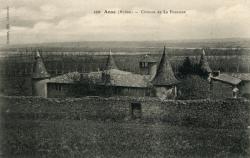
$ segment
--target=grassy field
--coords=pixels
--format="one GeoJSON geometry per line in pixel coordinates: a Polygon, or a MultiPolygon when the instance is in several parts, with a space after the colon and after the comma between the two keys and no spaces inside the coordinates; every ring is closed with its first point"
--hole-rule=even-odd
{"type": "Polygon", "coordinates": [[[248,157],[249,148],[247,152],[248,144],[248,137],[245,131],[233,129],[234,130],[219,129],[182,127],[178,126],[172,126],[164,124],[148,123],[143,123],[138,120],[134,120],[122,123],[113,121],[83,120],[79,121],[69,120],[45,121],[37,120],[7,120],[2,123],[2,144],[1,148],[2,152],[2,157],[16,158],[20,158],[61,157],[118,157],[248,157]]]}

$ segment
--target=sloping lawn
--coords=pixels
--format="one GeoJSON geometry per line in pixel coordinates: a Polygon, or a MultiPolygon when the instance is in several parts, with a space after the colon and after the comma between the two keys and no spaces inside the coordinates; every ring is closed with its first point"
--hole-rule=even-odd
{"type": "Polygon", "coordinates": [[[226,129],[210,129],[172,126],[164,124],[148,123],[143,123],[139,121],[118,122],[110,121],[97,121],[83,120],[79,121],[65,120],[55,121],[9,120],[2,123],[2,138],[1,143],[2,157],[19,158],[23,158],[58,157],[62,158],[75,157],[158,157],[248,157],[247,153],[248,143],[248,136],[246,132],[242,130],[226,129]]]}

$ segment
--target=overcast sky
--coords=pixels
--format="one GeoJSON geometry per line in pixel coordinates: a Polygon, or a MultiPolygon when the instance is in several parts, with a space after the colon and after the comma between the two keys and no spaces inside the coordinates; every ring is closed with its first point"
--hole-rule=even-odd
{"type": "Polygon", "coordinates": [[[84,41],[88,40],[92,41],[113,40],[159,40],[182,39],[210,39],[217,38],[250,37],[250,0],[170,0],[94,0],[5,0],[0,0],[0,43],[4,45],[6,38],[5,20],[6,14],[6,6],[10,6],[11,39],[11,43],[31,43],[50,42],[73,41],[84,41]],[[187,14],[107,14],[93,14],[93,10],[132,10],[136,11],[145,10],[184,10],[187,14]]]}

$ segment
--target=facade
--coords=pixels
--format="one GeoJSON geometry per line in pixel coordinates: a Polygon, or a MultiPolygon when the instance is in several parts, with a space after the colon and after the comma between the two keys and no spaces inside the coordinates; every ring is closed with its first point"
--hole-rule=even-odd
{"type": "Polygon", "coordinates": [[[146,55],[140,63],[141,74],[135,74],[131,72],[123,71],[118,69],[112,56],[111,51],[108,57],[106,65],[104,70],[95,72],[86,73],[72,72],[50,78],[49,74],[48,74],[40,56],[38,52],[37,56],[35,65],[43,65],[38,68],[35,67],[33,74],[33,76],[37,76],[33,80],[35,92],[32,94],[36,96],[49,97],[70,97],[93,96],[133,96],[142,97],[147,96],[158,97],[164,99],[174,99],[177,93],[176,85],[178,82],[173,73],[172,68],[166,56],[165,48],[159,65],[157,69],[157,62],[153,60],[148,56],[146,55]],[[42,68],[43,71],[39,70],[42,68]]]}
{"type": "Polygon", "coordinates": [[[240,95],[241,96],[245,97],[250,98],[250,73],[234,73],[230,75],[234,77],[235,77],[241,80],[241,82],[238,86],[240,95]]]}
{"type": "MultiPolygon", "coordinates": [[[[106,68],[102,71],[101,80],[100,78],[99,83],[95,83],[96,85],[100,85],[104,87],[105,91],[105,94],[111,96],[146,96],[147,94],[148,84],[150,77],[149,75],[145,75],[135,74],[130,72],[124,71],[118,69],[112,56],[110,51],[110,53],[106,64],[106,68]]],[[[147,95],[150,96],[150,95],[151,94],[147,95]]]]}
{"type": "MultiPolygon", "coordinates": [[[[175,99],[177,95],[183,93],[181,88],[177,92],[177,85],[181,82],[176,79],[164,47],[163,53],[159,65],[154,59],[147,55],[144,56],[139,62],[140,74],[136,74],[131,72],[120,70],[117,66],[110,51],[104,70],[87,73],[71,72],[61,75],[53,77],[48,73],[40,55],[39,52],[36,53],[35,62],[31,79],[32,83],[32,96],[50,97],[54,98],[61,97],[71,97],[94,96],[102,96],[106,97],[113,96],[132,96],[143,97],[148,96],[153,97],[157,97],[163,100],[166,99],[175,99]]],[[[204,85],[204,82],[198,82],[203,85],[197,85],[195,89],[190,88],[190,91],[207,91],[207,92],[211,98],[237,98],[238,96],[249,97],[250,95],[250,74],[240,73],[226,74],[228,73],[220,73],[220,71],[212,71],[206,58],[204,49],[201,55],[198,68],[199,75],[198,76],[208,84],[204,85]],[[203,88],[209,86],[208,90],[203,88]]],[[[185,81],[181,81],[183,82],[182,87],[185,81]]],[[[196,82],[195,80],[190,82],[196,82]]],[[[186,87],[190,86],[184,85],[186,87]]]]}
{"type": "Polygon", "coordinates": [[[220,98],[231,98],[229,97],[237,98],[239,95],[239,91],[238,87],[241,82],[241,80],[240,79],[224,73],[216,72],[218,73],[213,73],[213,74],[211,78],[210,84],[212,88],[211,87],[212,93],[215,97],[220,98]]]}

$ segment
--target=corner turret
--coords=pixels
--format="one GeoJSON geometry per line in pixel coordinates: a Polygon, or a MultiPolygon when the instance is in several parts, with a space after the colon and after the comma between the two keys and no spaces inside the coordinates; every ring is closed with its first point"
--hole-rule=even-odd
{"type": "Polygon", "coordinates": [[[177,90],[176,86],[179,82],[176,78],[172,69],[171,65],[165,52],[165,47],[164,45],[164,50],[162,55],[161,60],[157,69],[156,75],[155,76],[152,81],[152,83],[155,88],[155,95],[160,98],[163,99],[170,98],[172,99],[176,97],[177,95],[177,90]]]}
{"type": "Polygon", "coordinates": [[[36,53],[34,67],[33,65],[32,82],[32,95],[35,96],[47,97],[47,81],[50,77],[50,75],[47,71],[42,59],[39,52],[37,51],[36,53]]]}
{"type": "Polygon", "coordinates": [[[50,75],[47,71],[42,59],[39,52],[37,51],[36,53],[34,66],[33,67],[32,79],[45,79],[50,77],[50,75]]]}

